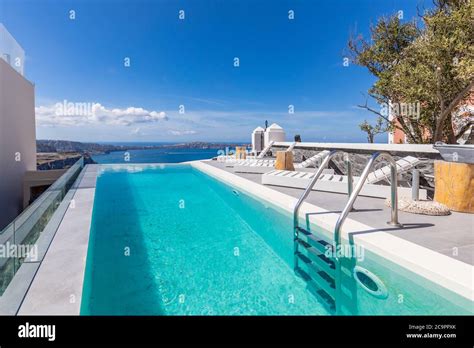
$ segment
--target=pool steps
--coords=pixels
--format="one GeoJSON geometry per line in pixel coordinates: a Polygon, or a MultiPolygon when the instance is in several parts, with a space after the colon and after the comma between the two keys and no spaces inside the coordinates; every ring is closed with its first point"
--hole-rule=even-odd
{"type": "Polygon", "coordinates": [[[353,258],[340,257],[335,254],[341,244],[341,229],[347,216],[353,209],[353,205],[361,191],[365,182],[371,171],[377,158],[382,157],[390,163],[391,219],[388,224],[399,228],[403,227],[398,221],[398,201],[397,164],[390,154],[377,152],[372,155],[364,169],[354,189],[350,160],[346,160],[348,175],[347,186],[348,200],[337,221],[334,230],[333,245],[318,238],[309,231],[299,227],[299,209],[331,160],[341,150],[331,150],[324,159],[296,204],[293,211],[294,229],[294,270],[308,283],[319,289],[316,293],[324,292],[327,296],[318,296],[324,300],[329,308],[334,308],[335,314],[351,314],[357,309],[352,305],[345,309],[344,303],[355,303],[356,292],[353,281],[346,282],[347,276],[351,279],[351,272],[346,272],[354,267],[354,262],[353,258]],[[343,289],[343,283],[349,284],[349,289],[343,289]],[[300,247],[307,253],[302,255],[300,247]],[[301,238],[301,234],[306,237],[306,241],[301,238]],[[344,299],[349,296],[349,302],[344,299]],[[343,268],[342,262],[346,264],[343,268]]]}
{"type": "Polygon", "coordinates": [[[300,233],[296,240],[301,247],[296,255],[300,261],[298,269],[296,271],[307,283],[309,289],[327,309],[333,314],[335,313],[336,285],[335,277],[336,269],[336,265],[335,260],[327,254],[333,255],[333,246],[326,241],[318,237],[309,231],[300,227],[297,227],[300,233]]]}

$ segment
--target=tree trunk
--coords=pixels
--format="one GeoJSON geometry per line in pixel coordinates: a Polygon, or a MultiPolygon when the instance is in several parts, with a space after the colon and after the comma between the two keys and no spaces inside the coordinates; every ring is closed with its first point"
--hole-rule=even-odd
{"type": "MultiPolygon", "coordinates": [[[[447,108],[442,112],[438,120],[437,120],[435,133],[433,137],[433,143],[438,141],[442,141],[443,137],[443,132],[445,123],[454,109],[464,97],[474,86],[474,81],[471,81],[451,102],[447,108]]],[[[452,132],[452,126],[450,122],[449,126],[452,132]]]]}
{"type": "Polygon", "coordinates": [[[447,138],[449,144],[454,144],[456,143],[456,139],[452,125],[452,115],[449,115],[449,116],[446,122],[447,138]]]}

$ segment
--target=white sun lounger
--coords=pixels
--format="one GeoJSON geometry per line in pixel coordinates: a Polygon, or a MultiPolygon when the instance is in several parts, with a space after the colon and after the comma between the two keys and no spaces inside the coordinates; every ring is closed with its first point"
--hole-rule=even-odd
{"type": "Polygon", "coordinates": [[[274,143],[274,141],[271,141],[268,145],[268,146],[263,149],[261,153],[257,156],[253,155],[247,155],[245,160],[239,159],[237,159],[235,154],[231,155],[221,155],[217,157],[218,162],[235,163],[240,163],[245,161],[252,160],[263,159],[263,158],[269,150],[270,150],[274,143]]]}
{"type": "MultiPolygon", "coordinates": [[[[244,160],[236,162],[233,166],[235,172],[248,173],[268,173],[269,169],[273,169],[276,161],[273,159],[264,160],[260,159],[254,160],[244,160]]],[[[312,165],[316,166],[320,161],[326,157],[329,152],[325,150],[320,152],[301,163],[294,164],[295,169],[299,171],[304,171],[304,169],[308,168],[312,165]]],[[[291,145],[287,151],[290,151],[291,145]]]]}
{"type": "MultiPolygon", "coordinates": [[[[262,184],[298,188],[306,188],[310,180],[315,174],[315,172],[303,172],[293,171],[273,170],[262,175],[262,184]]],[[[389,178],[390,174],[390,166],[386,166],[369,174],[366,182],[359,195],[372,197],[385,198],[390,197],[391,187],[384,185],[376,185],[375,183],[389,178]]],[[[327,174],[322,174],[313,188],[315,190],[342,193],[347,193],[348,177],[343,175],[327,174]]],[[[418,159],[408,156],[397,161],[398,173],[406,172],[415,166],[419,161],[418,159]]],[[[411,197],[411,188],[399,187],[398,192],[399,197],[411,197]]],[[[427,199],[427,191],[424,189],[419,189],[419,199],[427,199]]],[[[353,177],[355,186],[360,177],[353,177]]]]}
{"type": "MultiPolygon", "coordinates": [[[[235,156],[225,156],[217,159],[223,162],[229,163],[228,167],[232,167],[241,165],[245,166],[249,165],[262,166],[267,167],[267,164],[272,164],[268,167],[272,167],[276,161],[273,159],[268,159],[260,158],[257,156],[249,156],[245,159],[236,159],[235,156]]],[[[290,145],[286,151],[292,151],[297,142],[295,142],[290,145]]],[[[267,153],[269,149],[274,142],[272,141],[269,148],[262,151],[262,153],[267,153]]]]}
{"type": "Polygon", "coordinates": [[[257,157],[257,159],[262,159],[271,148],[275,142],[276,141],[271,141],[262,151],[257,157]]]}
{"type": "Polygon", "coordinates": [[[287,152],[292,152],[297,143],[298,142],[293,142],[288,148],[286,151],[287,152]]]}
{"type": "MultiPolygon", "coordinates": [[[[406,156],[396,161],[397,169],[397,174],[407,173],[406,172],[412,169],[421,162],[418,158],[410,156],[406,156]]],[[[370,184],[373,184],[384,180],[388,180],[391,174],[391,169],[390,164],[379,169],[374,171],[368,175],[366,182],[370,184]]]]}
{"type": "Polygon", "coordinates": [[[306,168],[308,168],[312,166],[316,168],[319,163],[329,154],[329,150],[324,150],[300,163],[298,163],[294,165],[295,169],[306,168]]]}

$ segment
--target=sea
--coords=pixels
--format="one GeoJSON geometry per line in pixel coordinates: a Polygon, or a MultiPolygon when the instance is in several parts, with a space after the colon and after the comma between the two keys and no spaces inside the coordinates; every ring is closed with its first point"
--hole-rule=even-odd
{"type": "MultiPolygon", "coordinates": [[[[210,149],[188,148],[167,148],[138,150],[116,151],[107,154],[93,155],[92,157],[94,161],[100,164],[136,163],[177,163],[181,162],[206,159],[210,159],[219,155],[222,151],[226,151],[224,145],[222,149],[210,149]]],[[[129,146],[136,145],[145,146],[170,144],[168,143],[106,143],[108,144],[129,146]]],[[[228,151],[234,149],[226,149],[228,151]]]]}

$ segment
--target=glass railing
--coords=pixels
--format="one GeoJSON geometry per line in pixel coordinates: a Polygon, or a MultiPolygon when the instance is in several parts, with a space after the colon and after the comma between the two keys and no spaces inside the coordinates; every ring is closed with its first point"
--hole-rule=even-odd
{"type": "Polygon", "coordinates": [[[4,60],[22,75],[24,75],[24,69],[25,53],[24,51],[11,34],[10,34],[2,23],[0,23],[0,58],[4,59],[4,60]]]}
{"type": "Polygon", "coordinates": [[[32,257],[35,245],[35,243],[41,235],[54,213],[57,209],[78,176],[84,166],[84,161],[82,157],[72,166],[28,207],[12,222],[0,232],[0,297],[17,272],[26,256],[32,257]],[[29,256],[24,254],[25,251],[30,252],[29,256]]]}

